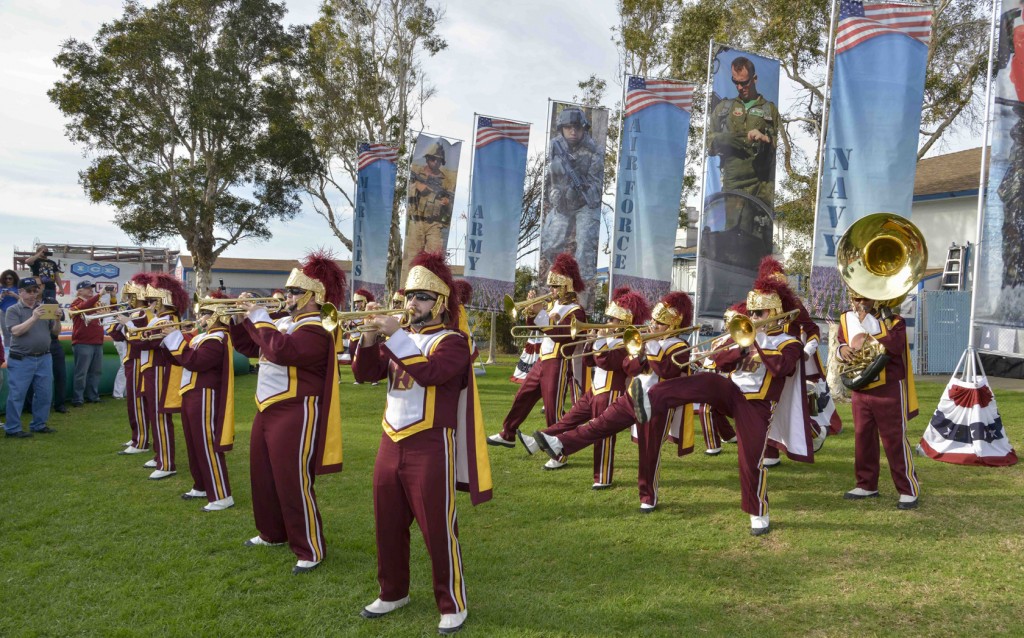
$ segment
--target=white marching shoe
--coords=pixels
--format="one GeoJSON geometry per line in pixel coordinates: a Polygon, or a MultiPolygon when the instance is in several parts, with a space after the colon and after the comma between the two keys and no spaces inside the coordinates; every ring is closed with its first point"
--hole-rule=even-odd
{"type": "Polygon", "coordinates": [[[234,506],[235,503],[232,495],[227,497],[210,502],[205,506],[202,509],[207,512],[219,511],[227,509],[234,506]]]}
{"type": "Polygon", "coordinates": [[[128,446],[118,452],[119,455],[128,455],[139,454],[149,452],[149,448],[138,448],[133,446],[129,444],[128,446]]]}
{"type": "Polygon", "coordinates": [[[526,449],[529,455],[532,455],[540,449],[534,437],[522,433],[522,430],[517,430],[517,437],[526,449]]]}
{"type": "Polygon", "coordinates": [[[767,468],[768,467],[773,467],[778,466],[781,462],[781,458],[765,458],[762,462],[763,466],[767,468]]]}
{"type": "Polygon", "coordinates": [[[157,468],[158,466],[157,462],[156,461],[152,459],[144,463],[143,467],[146,468],[157,468]]]}
{"type": "Polygon", "coordinates": [[[515,441],[508,441],[501,437],[501,433],[498,433],[487,437],[487,441],[488,445],[500,446],[508,448],[515,448],[515,441]]]}
{"type": "Polygon", "coordinates": [[[750,515],[751,527],[751,535],[758,536],[766,534],[770,531],[770,527],[769,514],[761,516],[750,515]]]}
{"type": "Polygon", "coordinates": [[[720,454],[722,450],[721,451],[721,447],[716,447],[718,448],[710,448],[706,449],[704,453],[707,455],[711,456],[715,456],[720,454]]]}
{"type": "Polygon", "coordinates": [[[464,611],[452,614],[442,614],[440,620],[438,627],[438,631],[440,635],[450,635],[460,630],[464,623],[468,614],[468,610],[462,610],[464,611]]]}
{"type": "Polygon", "coordinates": [[[379,598],[368,605],[361,610],[360,615],[364,618],[371,619],[380,617],[392,612],[408,604],[410,599],[408,596],[395,601],[384,601],[379,598]]]}
{"type": "Polygon", "coordinates": [[[178,472],[171,470],[172,471],[162,470],[157,469],[153,471],[148,478],[151,480],[160,480],[174,475],[178,472]]]}
{"type": "Polygon", "coordinates": [[[566,466],[568,462],[559,461],[554,459],[550,459],[542,466],[546,470],[555,470],[560,469],[566,466]]]}

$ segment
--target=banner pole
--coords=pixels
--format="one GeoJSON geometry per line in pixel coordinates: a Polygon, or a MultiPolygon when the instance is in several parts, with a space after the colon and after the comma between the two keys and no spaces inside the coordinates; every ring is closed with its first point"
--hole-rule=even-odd
{"type": "Polygon", "coordinates": [[[492,310],[490,313],[490,340],[488,357],[486,363],[489,365],[495,363],[496,326],[496,320],[497,312],[492,310]]]}
{"type": "Polygon", "coordinates": [[[835,53],[835,32],[837,24],[837,0],[832,0],[828,41],[826,59],[826,74],[823,89],[823,102],[818,149],[814,208],[815,222],[812,234],[810,268],[807,289],[810,293],[811,274],[814,267],[815,248],[817,243],[818,210],[820,203],[825,155],[826,138],[829,121],[829,112],[831,87],[835,53]]]}
{"type": "Polygon", "coordinates": [[[984,127],[979,184],[975,246],[972,255],[971,306],[969,322],[969,336],[967,350],[975,351],[975,329],[977,298],[977,282],[979,274],[979,262],[978,255],[980,251],[985,211],[985,205],[987,182],[986,165],[988,161],[992,114],[992,74],[994,63],[995,37],[998,21],[998,11],[1000,7],[1000,0],[992,0],[992,14],[990,24],[990,32],[989,53],[985,99],[985,110],[984,127]]]}
{"type": "MultiPolygon", "coordinates": [[[[478,119],[478,113],[474,112],[473,117],[473,123],[470,130],[473,131],[472,144],[471,142],[470,166],[468,178],[469,184],[469,192],[467,201],[465,234],[464,235],[465,251],[463,256],[464,272],[463,277],[469,276],[465,268],[469,265],[468,254],[470,225],[469,220],[472,216],[473,212],[473,175],[476,151],[476,146],[478,119]]],[[[463,301],[468,304],[468,299],[463,301]]]]}
{"type": "Polygon", "coordinates": [[[619,212],[618,199],[618,185],[622,164],[623,150],[622,143],[624,136],[625,104],[628,81],[630,73],[624,72],[620,104],[620,126],[617,144],[617,163],[615,177],[615,189],[613,199],[612,224],[610,231],[609,244],[611,257],[609,261],[608,276],[608,298],[609,300],[614,289],[613,270],[615,259],[615,253],[618,217],[619,212]]]}
{"type": "Polygon", "coordinates": [[[701,252],[701,245],[703,236],[704,208],[705,191],[707,178],[708,150],[708,130],[710,115],[709,108],[710,98],[713,93],[712,80],[712,66],[715,50],[715,43],[713,39],[709,41],[709,50],[705,94],[703,126],[701,183],[699,200],[698,226],[697,230],[698,234],[696,256],[696,281],[694,285],[693,303],[695,315],[694,320],[699,316],[700,278],[702,265],[701,252]]]}

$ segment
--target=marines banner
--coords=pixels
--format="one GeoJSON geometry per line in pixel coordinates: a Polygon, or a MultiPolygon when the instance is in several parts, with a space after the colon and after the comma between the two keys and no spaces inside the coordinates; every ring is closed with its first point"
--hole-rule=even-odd
{"type": "Polygon", "coordinates": [[[488,310],[503,310],[503,296],[514,294],[515,270],[526,171],[530,124],[476,114],[474,151],[471,173],[470,211],[467,223],[465,278],[474,286],[473,308],[488,310]]]}
{"type": "Polygon", "coordinates": [[[987,186],[985,193],[982,227],[978,245],[978,273],[974,294],[976,329],[980,349],[1019,355],[1024,354],[1024,340],[1018,337],[1017,329],[1024,328],[1024,21],[1021,3],[1016,0],[1002,0],[997,22],[996,45],[991,91],[993,99],[989,141],[991,152],[987,186]]]}
{"type": "Polygon", "coordinates": [[[670,290],[673,254],[679,217],[694,84],[673,80],[627,76],[617,179],[613,250],[610,272],[609,290],[625,285],[639,291],[648,299],[658,299],[670,290]]]}
{"type": "Polygon", "coordinates": [[[809,310],[815,317],[835,317],[848,307],[847,295],[836,265],[836,243],[848,227],[871,213],[888,212],[910,218],[916,168],[919,130],[932,17],[931,6],[914,4],[864,3],[857,0],[841,0],[835,39],[835,56],[826,141],[823,151],[814,236],[809,310]]]}
{"type": "Polygon", "coordinates": [[[760,260],[773,252],[775,171],[780,119],[777,109],[780,61],[712,42],[707,93],[709,97],[705,128],[705,165],[697,266],[697,316],[721,317],[727,307],[745,298],[755,278],[760,260]]]}
{"type": "Polygon", "coordinates": [[[550,105],[549,132],[542,209],[538,274],[541,281],[545,281],[549,267],[559,253],[568,252],[574,255],[587,288],[579,297],[582,308],[592,310],[601,224],[605,153],[608,127],[608,113],[606,109],[553,101],[550,105]]]}
{"type": "Polygon", "coordinates": [[[379,299],[386,297],[386,272],[388,248],[388,233],[382,230],[390,227],[396,182],[398,149],[393,145],[362,142],[357,147],[357,169],[356,202],[354,218],[351,290],[363,288],[370,291],[379,299]]]}
{"type": "Polygon", "coordinates": [[[407,191],[407,211],[401,280],[404,281],[412,260],[422,251],[443,251],[447,249],[462,142],[419,133],[411,158],[407,191]]]}

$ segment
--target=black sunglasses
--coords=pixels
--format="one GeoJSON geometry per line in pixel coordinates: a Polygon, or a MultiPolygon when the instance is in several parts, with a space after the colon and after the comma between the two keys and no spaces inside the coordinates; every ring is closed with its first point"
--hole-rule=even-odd
{"type": "Polygon", "coordinates": [[[436,296],[432,296],[426,293],[422,292],[407,292],[405,297],[407,301],[414,299],[421,302],[434,301],[438,300],[436,296]]]}
{"type": "Polygon", "coordinates": [[[307,291],[300,288],[290,287],[285,289],[285,293],[294,296],[300,296],[306,293],[307,291]]]}
{"type": "Polygon", "coordinates": [[[734,78],[732,80],[733,84],[739,87],[745,87],[749,85],[753,80],[753,76],[744,81],[739,81],[734,78]]]}

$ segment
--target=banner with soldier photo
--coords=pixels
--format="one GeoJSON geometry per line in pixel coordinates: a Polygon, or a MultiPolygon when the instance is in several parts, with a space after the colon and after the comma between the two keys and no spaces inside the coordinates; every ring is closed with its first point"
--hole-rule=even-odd
{"type": "Polygon", "coordinates": [[[467,227],[465,277],[473,286],[473,308],[502,311],[504,295],[513,295],[515,283],[515,269],[526,171],[530,124],[479,115],[475,117],[474,153],[471,174],[470,212],[467,227]]]}
{"type": "Polygon", "coordinates": [[[600,235],[605,153],[608,127],[608,110],[597,107],[588,107],[564,102],[550,101],[549,140],[547,152],[540,236],[539,275],[541,281],[545,281],[549,267],[557,255],[565,251],[574,255],[587,289],[578,296],[582,307],[590,311],[592,307],[600,235]]]}
{"type": "Polygon", "coordinates": [[[753,283],[761,259],[773,251],[775,172],[780,118],[777,106],[779,85],[779,61],[712,42],[705,130],[705,165],[697,266],[698,271],[697,316],[721,317],[728,307],[745,298],[753,283]]]}
{"type": "Polygon", "coordinates": [[[393,145],[362,142],[357,146],[357,171],[356,200],[354,216],[351,290],[366,289],[379,299],[386,297],[386,274],[389,236],[381,230],[390,227],[397,173],[398,149],[393,145]]]}
{"type": "Polygon", "coordinates": [[[1024,342],[1018,338],[996,340],[985,336],[1003,333],[1010,334],[1024,327],[1024,27],[1023,4],[1016,0],[1002,0],[997,23],[996,46],[991,90],[993,98],[990,132],[990,165],[984,204],[983,226],[978,245],[978,277],[975,283],[975,306],[978,340],[982,349],[1014,354],[1024,353],[1024,342]]]}
{"type": "Polygon", "coordinates": [[[679,217],[694,84],[674,80],[627,76],[617,179],[613,250],[610,271],[609,289],[624,285],[639,291],[649,299],[658,299],[670,290],[673,254],[679,217]]]}
{"type": "Polygon", "coordinates": [[[415,255],[423,251],[443,251],[447,249],[462,142],[420,133],[417,138],[411,159],[407,192],[407,213],[401,278],[403,282],[415,255]]]}
{"type": "Polygon", "coordinates": [[[842,0],[836,29],[834,67],[826,135],[822,158],[813,247],[809,312],[818,318],[834,317],[848,309],[848,297],[836,264],[836,243],[853,222],[873,213],[888,212],[910,219],[932,13],[931,6],[915,4],[862,3],[858,0],[842,0]]]}

